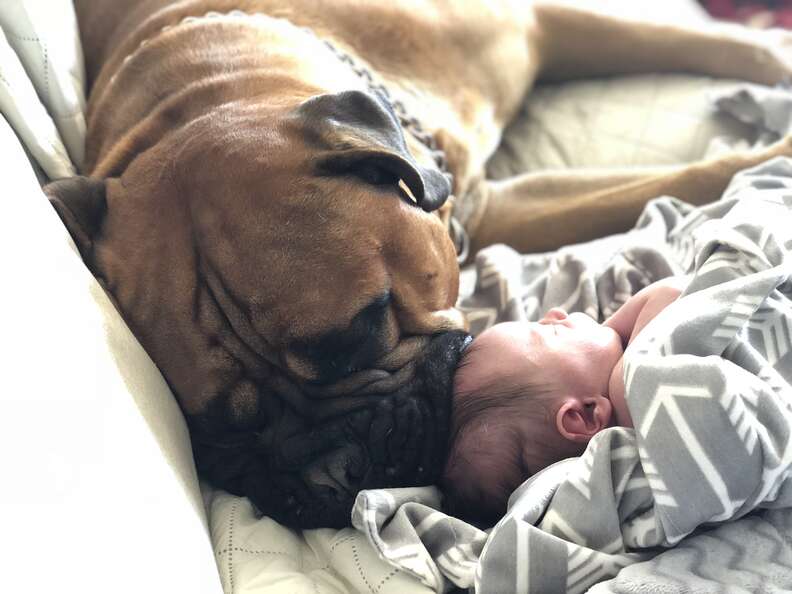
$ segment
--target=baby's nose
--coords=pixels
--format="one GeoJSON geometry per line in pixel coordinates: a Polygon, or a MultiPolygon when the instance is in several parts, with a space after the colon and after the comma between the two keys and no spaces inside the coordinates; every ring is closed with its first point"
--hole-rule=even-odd
{"type": "Polygon", "coordinates": [[[567,312],[563,308],[554,307],[549,310],[542,319],[543,322],[561,321],[567,318],[568,316],[567,312]]]}

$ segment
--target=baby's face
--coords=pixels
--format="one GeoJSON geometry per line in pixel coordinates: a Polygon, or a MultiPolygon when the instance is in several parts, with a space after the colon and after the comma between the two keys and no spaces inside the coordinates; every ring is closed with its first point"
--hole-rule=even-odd
{"type": "Polygon", "coordinates": [[[478,513],[493,520],[505,511],[507,498],[525,479],[554,462],[579,454],[586,444],[563,437],[556,426],[556,415],[569,396],[586,399],[595,395],[600,403],[591,411],[599,410],[600,427],[612,423],[612,408],[607,397],[610,374],[622,355],[621,337],[612,329],[598,324],[585,314],[567,315],[563,310],[553,309],[537,323],[510,322],[495,325],[473,341],[454,380],[454,425],[464,427],[456,436],[444,474],[444,482],[453,499],[469,513],[478,513]],[[462,419],[475,409],[474,397],[486,406],[470,418],[462,419]],[[501,407],[486,403],[491,398],[509,400],[509,405],[501,407]]]}
{"type": "Polygon", "coordinates": [[[480,335],[475,341],[475,359],[471,369],[465,369],[465,383],[496,385],[500,381],[519,384],[520,378],[533,384],[545,385],[561,395],[590,396],[596,394],[607,395],[610,375],[623,353],[621,338],[613,329],[599,324],[584,313],[567,314],[561,309],[552,309],[538,322],[510,322],[497,324],[480,335]]]}
{"type": "MultiPolygon", "coordinates": [[[[571,442],[562,437],[556,428],[555,415],[566,396],[577,396],[583,398],[598,395],[607,403],[610,374],[623,354],[621,338],[613,329],[598,324],[584,313],[568,314],[555,308],[537,323],[512,322],[495,325],[475,339],[464,356],[463,364],[455,379],[453,424],[461,422],[455,413],[474,403],[473,398],[492,398],[502,394],[517,395],[517,399],[504,408],[488,407],[473,420],[456,436],[443,481],[464,507],[475,507],[488,516],[502,514],[510,492],[531,475],[552,463],[580,453],[585,444],[571,442]],[[542,386],[541,402],[529,396],[542,386]]],[[[610,405],[603,407],[604,415],[612,415],[610,405]]]]}

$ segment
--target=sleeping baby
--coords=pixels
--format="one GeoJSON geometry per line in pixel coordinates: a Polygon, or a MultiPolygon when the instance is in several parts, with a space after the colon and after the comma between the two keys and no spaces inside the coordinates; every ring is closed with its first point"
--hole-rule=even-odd
{"type": "Polygon", "coordinates": [[[690,278],[671,277],[649,285],[632,297],[601,325],[584,313],[568,314],[561,309],[553,308],[538,322],[510,322],[497,324],[481,334],[465,351],[455,376],[452,415],[452,441],[443,479],[449,512],[484,522],[495,520],[504,514],[508,497],[524,480],[554,462],[581,454],[594,434],[610,426],[633,426],[626,404],[622,362],[624,348],[658,313],[678,297],[690,278]]]}

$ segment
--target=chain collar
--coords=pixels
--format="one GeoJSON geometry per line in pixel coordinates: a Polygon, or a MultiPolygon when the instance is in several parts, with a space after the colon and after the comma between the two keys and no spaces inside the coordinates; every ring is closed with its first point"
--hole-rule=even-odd
{"type": "Polygon", "coordinates": [[[399,119],[402,127],[429,149],[434,160],[441,172],[448,177],[450,182],[453,182],[453,177],[448,168],[445,152],[439,147],[433,134],[425,130],[418,119],[408,113],[402,101],[393,99],[391,92],[384,83],[376,81],[372,71],[368,68],[357,63],[351,54],[341,50],[329,41],[316,35],[311,29],[304,27],[302,28],[318,39],[343,63],[349,66],[352,71],[367,84],[368,89],[383,96],[391,106],[399,119]]]}
{"type": "MultiPolygon", "coordinates": [[[[433,134],[425,130],[418,119],[410,115],[402,101],[393,99],[391,92],[385,84],[377,80],[370,69],[360,64],[348,53],[343,51],[327,40],[318,36],[311,28],[303,27],[301,28],[323,43],[341,62],[345,64],[360,78],[365,82],[369,90],[379,94],[390,104],[397,116],[403,128],[429,149],[430,153],[438,168],[447,178],[453,189],[453,175],[449,170],[445,152],[440,148],[433,134]]],[[[450,220],[449,231],[457,253],[457,260],[460,265],[466,260],[469,254],[469,236],[457,219],[452,214],[450,220]]]]}

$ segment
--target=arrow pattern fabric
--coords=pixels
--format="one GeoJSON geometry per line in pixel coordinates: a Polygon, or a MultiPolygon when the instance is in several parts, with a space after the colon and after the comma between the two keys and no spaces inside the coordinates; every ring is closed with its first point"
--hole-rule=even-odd
{"type": "Polygon", "coordinates": [[[697,209],[667,197],[649,203],[636,229],[628,234],[537,256],[518,256],[503,246],[484,251],[478,260],[478,286],[467,305],[487,307],[489,322],[504,319],[536,319],[551,306],[560,305],[603,319],[644,285],[669,274],[692,273],[692,281],[681,297],[658,315],[627,348],[624,359],[625,386],[635,429],[612,428],[597,434],[582,457],[561,462],[532,477],[511,495],[508,514],[488,533],[444,514],[437,490],[416,489],[362,492],[353,513],[353,525],[365,532],[382,557],[441,593],[453,585],[481,592],[740,592],[792,590],[792,344],[792,160],[776,159],[737,175],[720,202],[697,209]]]}

